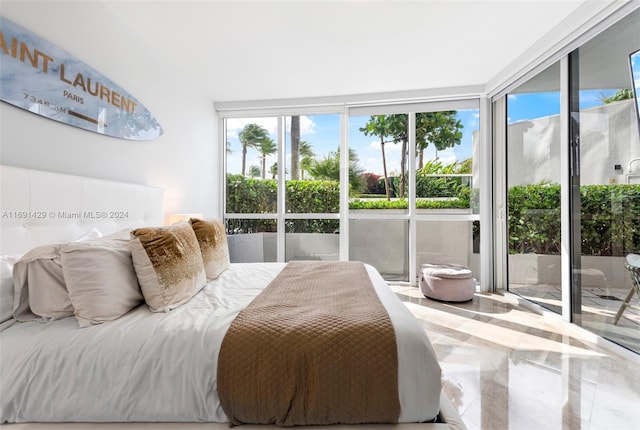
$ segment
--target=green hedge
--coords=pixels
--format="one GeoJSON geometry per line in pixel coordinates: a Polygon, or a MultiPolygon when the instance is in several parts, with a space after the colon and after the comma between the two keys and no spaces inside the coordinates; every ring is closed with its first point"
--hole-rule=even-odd
{"type": "MultiPolygon", "coordinates": [[[[277,181],[248,178],[239,175],[228,175],[227,180],[227,213],[276,213],[277,205],[277,181]]],[[[340,191],[338,182],[310,180],[291,180],[286,182],[286,211],[292,213],[339,213],[340,191]]],[[[316,219],[318,220],[287,220],[285,224],[287,232],[305,232],[334,233],[339,229],[339,220],[316,219]]],[[[227,229],[230,234],[236,232],[276,232],[276,220],[270,219],[259,220],[231,219],[227,221],[227,229]]]]}
{"type": "MultiPolygon", "coordinates": [[[[456,197],[452,197],[440,200],[422,199],[416,199],[416,209],[470,209],[470,192],[468,188],[463,188],[456,197]]],[[[355,199],[350,201],[349,208],[353,210],[358,209],[408,209],[408,200],[404,198],[387,201],[382,195],[379,199],[373,200],[369,197],[361,199],[355,199]]]]}
{"type": "MultiPolygon", "coordinates": [[[[640,185],[586,185],[580,187],[581,225],[581,255],[606,256],[623,256],[631,252],[638,252],[640,248],[640,185]]],[[[509,249],[511,253],[560,254],[560,185],[538,185],[516,186],[509,189],[508,193],[509,231],[509,249]]]]}
{"type": "MultiPolygon", "coordinates": [[[[590,185],[581,187],[581,214],[582,255],[619,256],[640,251],[640,185],[617,185],[590,185]]],[[[509,234],[509,249],[511,253],[560,254],[560,185],[543,184],[511,187],[508,192],[509,234]]],[[[229,175],[227,181],[227,213],[276,213],[277,203],[276,181],[247,178],[237,175],[229,175]]],[[[286,182],[286,211],[292,213],[339,213],[339,183],[330,181],[298,180],[286,182]]],[[[286,232],[336,233],[339,229],[339,220],[313,219],[309,220],[286,220],[286,232]]],[[[471,200],[469,188],[463,187],[457,197],[441,200],[430,200],[418,199],[416,204],[419,209],[469,209],[471,200]]],[[[276,232],[276,220],[252,220],[229,219],[227,223],[228,233],[241,232],[276,232]]],[[[388,201],[383,196],[376,200],[366,199],[350,201],[350,209],[407,209],[407,199],[397,199],[388,201]]]]}

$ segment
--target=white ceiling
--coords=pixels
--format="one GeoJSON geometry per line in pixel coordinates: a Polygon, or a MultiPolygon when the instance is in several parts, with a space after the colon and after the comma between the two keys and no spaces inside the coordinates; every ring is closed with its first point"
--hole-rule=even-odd
{"type": "MultiPolygon", "coordinates": [[[[102,71],[106,68],[96,50],[107,42],[87,42],[86,29],[95,28],[94,39],[107,38],[123,42],[110,49],[143,49],[195,86],[213,101],[238,101],[378,93],[487,84],[531,48],[549,47],[615,1],[601,0],[537,0],[399,1],[384,0],[336,1],[134,1],[98,0],[72,3],[52,0],[38,2],[1,0],[1,13],[11,19],[13,15],[24,17],[28,10],[45,15],[36,29],[23,19],[16,21],[47,38],[102,71]]],[[[126,68],[147,66],[142,59],[128,54],[126,68]]]]}

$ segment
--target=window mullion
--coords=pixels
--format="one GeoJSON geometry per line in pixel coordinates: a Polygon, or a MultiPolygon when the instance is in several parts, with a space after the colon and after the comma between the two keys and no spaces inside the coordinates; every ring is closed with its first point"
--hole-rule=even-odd
{"type": "Polygon", "coordinates": [[[349,108],[345,105],[341,114],[340,123],[340,226],[339,249],[339,259],[342,261],[349,261],[349,153],[348,128],[349,108]]]}
{"type": "Polygon", "coordinates": [[[416,285],[417,279],[415,275],[417,272],[416,262],[417,246],[417,229],[415,217],[416,215],[416,150],[416,114],[413,112],[408,114],[407,132],[409,140],[408,144],[409,148],[408,161],[408,175],[409,179],[408,194],[409,231],[409,238],[408,242],[409,248],[409,280],[412,285],[416,285]]]}
{"type": "Polygon", "coordinates": [[[277,124],[278,167],[277,172],[277,262],[284,262],[286,255],[285,241],[286,237],[285,224],[285,194],[286,172],[286,154],[285,149],[286,121],[284,116],[279,116],[277,124]]]}

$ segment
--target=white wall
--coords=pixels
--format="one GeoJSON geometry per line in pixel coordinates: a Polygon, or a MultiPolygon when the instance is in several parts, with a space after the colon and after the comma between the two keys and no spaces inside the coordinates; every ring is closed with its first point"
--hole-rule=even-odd
{"type": "MultiPolygon", "coordinates": [[[[640,144],[633,99],[617,102],[580,111],[581,149],[581,185],[617,183],[627,183],[628,166],[631,159],[640,157],[640,144]],[[618,163],[623,168],[619,170],[613,169],[618,163]]],[[[560,183],[560,120],[558,115],[514,123],[508,126],[508,155],[509,185],[534,184],[543,182],[560,183]]],[[[640,166],[635,162],[631,167],[637,172],[640,166]]],[[[636,179],[631,183],[639,183],[636,179]]]]}
{"type": "Polygon", "coordinates": [[[157,139],[146,141],[121,140],[76,128],[37,115],[4,103],[0,103],[0,160],[2,164],[158,186],[165,189],[165,214],[180,212],[201,213],[206,216],[219,216],[221,212],[218,195],[221,188],[219,178],[218,122],[212,101],[201,95],[196,84],[191,81],[187,72],[170,69],[163,61],[171,52],[154,52],[144,45],[144,36],[120,23],[102,2],[64,2],[60,1],[24,2],[3,1],[1,14],[5,17],[41,36],[80,59],[115,82],[139,100],[157,118],[165,133],[157,139]]]}

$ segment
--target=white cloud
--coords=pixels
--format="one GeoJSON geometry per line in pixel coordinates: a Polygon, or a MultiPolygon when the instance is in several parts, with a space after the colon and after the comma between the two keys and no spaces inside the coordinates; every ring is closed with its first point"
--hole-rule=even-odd
{"type": "Polygon", "coordinates": [[[374,150],[380,152],[380,142],[378,141],[371,141],[368,146],[368,150],[374,150]]]}
{"type": "MultiPolygon", "coordinates": [[[[266,129],[271,137],[276,141],[277,133],[277,125],[278,121],[277,117],[268,117],[264,118],[233,118],[227,119],[227,139],[237,139],[240,132],[246,125],[252,123],[257,124],[266,129]]],[[[300,129],[301,135],[312,134],[315,132],[315,123],[307,116],[300,116],[300,129]]],[[[286,117],[286,130],[290,130],[290,117],[286,117]]]]}
{"type": "MultiPolygon", "coordinates": [[[[385,153],[392,153],[396,152],[401,153],[402,149],[402,144],[400,143],[386,142],[385,145],[385,153]]],[[[377,151],[379,154],[381,150],[380,140],[377,141],[373,141],[368,145],[368,149],[377,151]]]]}
{"type": "Polygon", "coordinates": [[[227,169],[228,173],[237,174],[241,173],[241,165],[242,161],[241,156],[240,154],[232,153],[227,156],[227,169]]]}
{"type": "Polygon", "coordinates": [[[440,162],[444,165],[446,165],[454,163],[454,162],[458,161],[458,158],[454,150],[450,148],[442,151],[439,151],[438,156],[440,162]]]}
{"type": "MultiPolygon", "coordinates": [[[[300,116],[300,132],[301,136],[308,134],[313,134],[315,131],[315,124],[308,116],[300,116]]],[[[291,117],[287,116],[285,122],[286,122],[285,126],[287,130],[290,130],[290,121],[291,117]]]]}
{"type": "Polygon", "coordinates": [[[277,125],[277,118],[273,117],[269,117],[267,118],[233,118],[227,119],[227,139],[233,138],[237,138],[241,130],[248,124],[252,123],[257,124],[261,126],[267,130],[272,137],[276,137],[277,125]]]}

